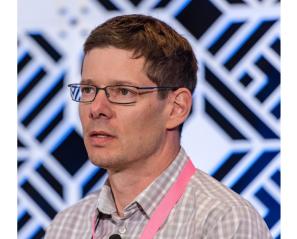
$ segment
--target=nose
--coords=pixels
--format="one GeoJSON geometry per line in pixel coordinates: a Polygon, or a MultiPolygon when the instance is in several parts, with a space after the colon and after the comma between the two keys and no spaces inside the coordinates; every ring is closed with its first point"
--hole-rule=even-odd
{"type": "Polygon", "coordinates": [[[93,119],[100,118],[107,118],[107,119],[112,117],[112,113],[111,104],[108,99],[106,94],[104,90],[100,89],[102,90],[99,90],[93,102],[91,102],[90,108],[89,117],[93,119]]]}

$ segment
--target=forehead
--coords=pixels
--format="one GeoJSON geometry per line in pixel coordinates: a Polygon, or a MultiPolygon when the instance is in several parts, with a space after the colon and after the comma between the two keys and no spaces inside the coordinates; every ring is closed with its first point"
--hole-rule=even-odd
{"type": "Polygon", "coordinates": [[[110,84],[123,82],[128,83],[139,85],[146,84],[152,84],[152,82],[147,76],[144,69],[145,60],[144,57],[136,58],[138,59],[133,58],[133,51],[124,50],[112,47],[108,47],[106,48],[95,48],[89,51],[85,56],[82,69],[82,81],[86,81],[91,82],[98,85],[106,85],[110,84]]]}

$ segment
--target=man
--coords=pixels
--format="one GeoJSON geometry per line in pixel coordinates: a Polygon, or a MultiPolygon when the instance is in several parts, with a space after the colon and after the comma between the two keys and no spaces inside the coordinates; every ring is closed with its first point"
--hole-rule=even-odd
{"type": "Polygon", "coordinates": [[[197,62],[192,49],[187,40],[181,36],[166,24],[151,17],[139,15],[128,15],[113,18],[93,30],[83,46],[85,55],[82,67],[82,79],[80,84],[69,84],[72,99],[79,102],[79,112],[82,125],[84,142],[90,159],[92,163],[107,170],[108,179],[100,191],[89,195],[73,206],[58,214],[46,232],[46,238],[68,239],[101,238],[125,238],[129,239],[144,238],[174,239],[172,238],[219,239],[227,238],[260,239],[272,238],[262,219],[249,203],[211,177],[199,170],[194,168],[180,144],[180,133],[182,125],[190,113],[192,102],[192,96],[197,80],[197,62]]]}

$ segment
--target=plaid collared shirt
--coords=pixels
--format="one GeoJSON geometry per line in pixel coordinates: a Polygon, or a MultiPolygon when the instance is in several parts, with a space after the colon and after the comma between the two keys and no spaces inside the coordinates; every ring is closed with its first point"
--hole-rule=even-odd
{"type": "MultiPolygon", "coordinates": [[[[170,213],[167,219],[156,235],[154,239],[230,239],[270,239],[271,237],[269,230],[261,217],[251,205],[251,204],[213,178],[198,169],[191,179],[184,194],[170,213]]],[[[187,161],[187,157],[185,152],[182,148],[176,158],[166,170],[149,186],[130,203],[124,210],[124,216],[121,218],[117,215],[114,200],[109,186],[105,184],[100,191],[89,195],[73,206],[59,213],[48,228],[45,237],[47,239],[91,239],[92,235],[92,222],[95,218],[99,218],[96,230],[96,239],[107,239],[113,234],[119,234],[124,239],[138,239],[154,210],[177,178],[180,172],[187,161]]]]}

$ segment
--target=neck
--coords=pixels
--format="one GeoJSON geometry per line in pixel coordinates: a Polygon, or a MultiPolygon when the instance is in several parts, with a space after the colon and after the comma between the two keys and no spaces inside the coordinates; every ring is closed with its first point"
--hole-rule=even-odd
{"type": "Polygon", "coordinates": [[[124,208],[130,203],[144,190],[168,167],[178,154],[180,147],[178,140],[178,144],[171,144],[171,147],[166,147],[158,152],[147,159],[140,159],[132,166],[124,170],[120,171],[114,171],[108,170],[109,176],[109,182],[111,187],[117,210],[119,216],[122,217],[123,215],[124,208]],[[176,147],[172,147],[172,145],[176,145],[176,147]]]}

